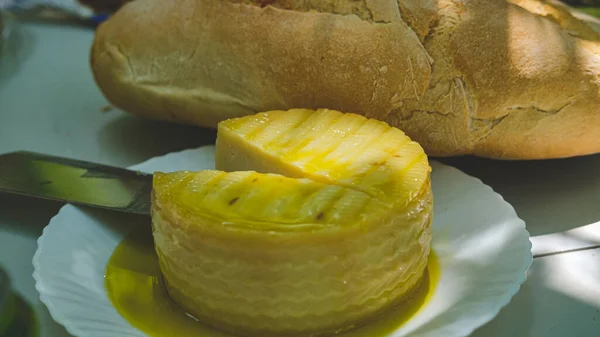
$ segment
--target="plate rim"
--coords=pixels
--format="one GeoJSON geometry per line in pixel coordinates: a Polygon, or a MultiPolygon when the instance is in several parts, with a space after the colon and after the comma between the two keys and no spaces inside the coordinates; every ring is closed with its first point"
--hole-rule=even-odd
{"type": "MultiPolygon", "coordinates": [[[[501,296],[497,296],[493,309],[488,310],[487,314],[472,317],[474,324],[469,328],[463,328],[464,336],[469,336],[474,332],[497,317],[501,310],[505,308],[519,291],[526,280],[528,272],[533,262],[533,257],[531,237],[525,222],[518,214],[513,205],[506,201],[504,197],[490,186],[486,184],[479,178],[468,174],[458,168],[430,158],[429,162],[432,169],[436,167],[462,174],[486,189],[515,216],[511,221],[515,229],[523,232],[528,254],[524,255],[519,269],[519,277],[511,280],[510,285],[501,296]]],[[[40,272],[41,257],[43,252],[42,243],[49,230],[56,225],[60,216],[72,209],[80,210],[87,208],[65,203],[49,221],[36,241],[36,250],[32,259],[33,269],[33,276],[35,288],[39,295],[39,299],[46,307],[52,319],[63,327],[71,335],[79,337],[86,336],[85,331],[81,331],[76,325],[70,324],[71,320],[66,318],[63,313],[55,307],[49,294],[43,291],[43,282],[40,272]]],[[[136,164],[126,167],[127,169],[145,171],[144,166],[152,165],[152,162],[163,160],[167,157],[174,155],[178,156],[197,151],[202,148],[211,147],[215,145],[207,145],[198,147],[175,151],[149,158],[136,164]]],[[[124,317],[123,319],[135,329],[145,335],[145,333],[129,323],[124,317]]],[[[396,333],[392,333],[389,337],[393,337],[396,333]]]]}

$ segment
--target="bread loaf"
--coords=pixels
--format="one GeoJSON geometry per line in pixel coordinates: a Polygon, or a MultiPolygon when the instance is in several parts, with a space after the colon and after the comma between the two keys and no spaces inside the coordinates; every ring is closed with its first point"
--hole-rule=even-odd
{"type": "Polygon", "coordinates": [[[534,159],[568,157],[600,152],[600,35],[587,23],[575,17],[565,5],[551,1],[521,0],[320,0],[138,0],[126,5],[98,29],[91,53],[91,65],[97,84],[111,102],[124,110],[147,117],[213,127],[220,121],[261,111],[296,108],[327,108],[356,113],[381,120],[401,129],[424,147],[429,156],[473,155],[507,159],[534,159]]]}

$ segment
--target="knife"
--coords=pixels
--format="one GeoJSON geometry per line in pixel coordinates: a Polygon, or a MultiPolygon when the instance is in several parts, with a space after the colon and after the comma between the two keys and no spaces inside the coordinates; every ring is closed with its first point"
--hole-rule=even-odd
{"type": "Polygon", "coordinates": [[[130,213],[146,215],[150,215],[150,198],[152,187],[152,175],[136,171],[89,162],[25,151],[19,151],[0,155],[0,193],[16,194],[52,200],[74,204],[101,208],[130,213]]]}

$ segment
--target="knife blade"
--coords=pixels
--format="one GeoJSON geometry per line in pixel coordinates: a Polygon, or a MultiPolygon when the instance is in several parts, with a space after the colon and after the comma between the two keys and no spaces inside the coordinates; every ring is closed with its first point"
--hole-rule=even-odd
{"type": "Polygon", "coordinates": [[[0,155],[0,192],[23,195],[69,203],[89,206],[136,214],[149,215],[150,211],[150,196],[152,188],[152,175],[136,171],[89,162],[25,151],[19,151],[0,155]]]}

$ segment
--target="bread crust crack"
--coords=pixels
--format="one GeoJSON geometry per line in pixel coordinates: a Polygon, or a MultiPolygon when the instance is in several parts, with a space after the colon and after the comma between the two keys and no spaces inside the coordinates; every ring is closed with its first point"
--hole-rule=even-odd
{"type": "Polygon", "coordinates": [[[552,116],[560,113],[573,103],[569,102],[556,109],[544,109],[539,107],[534,104],[526,106],[518,106],[510,107],[506,110],[505,114],[496,118],[471,118],[472,123],[471,126],[471,132],[475,144],[485,141],[492,133],[494,129],[507,119],[508,117],[518,113],[530,113],[534,112],[543,118],[552,116]]]}
{"type": "Polygon", "coordinates": [[[508,108],[508,111],[512,112],[513,111],[524,111],[531,110],[547,115],[554,115],[559,113],[568,106],[572,104],[573,103],[569,102],[558,108],[554,109],[544,109],[539,107],[534,104],[527,106],[517,106],[508,108]]]}
{"type": "Polygon", "coordinates": [[[400,16],[400,12],[394,0],[362,0],[348,1],[326,0],[220,0],[230,2],[236,4],[248,5],[263,8],[270,6],[278,9],[309,13],[325,13],[339,15],[352,15],[356,16],[362,20],[375,24],[387,24],[401,21],[400,16]]]}

